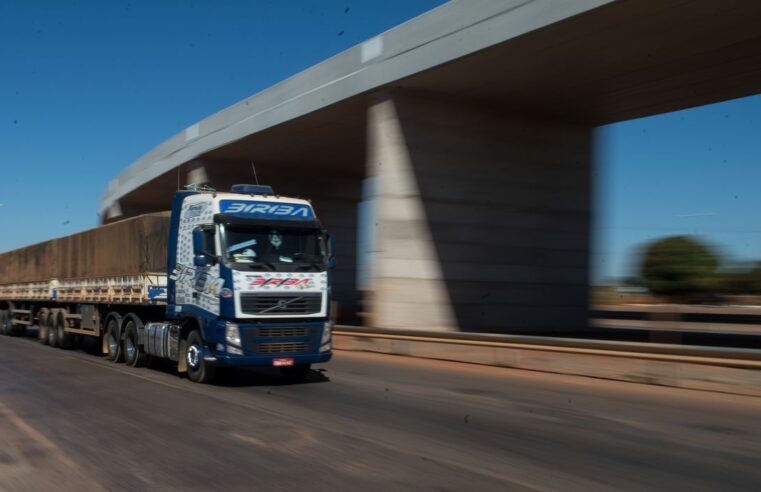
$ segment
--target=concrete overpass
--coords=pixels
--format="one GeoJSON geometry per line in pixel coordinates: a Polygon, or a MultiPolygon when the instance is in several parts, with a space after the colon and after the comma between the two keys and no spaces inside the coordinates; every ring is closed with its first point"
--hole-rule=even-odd
{"type": "Polygon", "coordinates": [[[454,1],[390,30],[189,127],[141,157],[110,183],[102,200],[103,221],[168,208],[172,191],[180,184],[207,180],[219,189],[251,179],[250,162],[255,161],[261,181],[272,184],[279,193],[312,197],[323,221],[340,239],[335,291],[344,321],[354,321],[361,312],[367,324],[381,327],[503,332],[573,329],[587,324],[592,165],[592,131],[594,126],[760,93],[761,85],[761,2],[750,0],[493,0],[454,1]],[[363,199],[373,203],[374,250],[370,281],[362,293],[356,283],[357,205],[363,197],[362,182],[371,182],[363,199]]]}

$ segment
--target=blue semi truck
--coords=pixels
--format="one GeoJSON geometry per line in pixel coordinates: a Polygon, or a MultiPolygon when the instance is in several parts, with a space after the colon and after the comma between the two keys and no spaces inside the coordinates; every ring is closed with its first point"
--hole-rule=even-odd
{"type": "Polygon", "coordinates": [[[37,326],[40,343],[68,349],[87,337],[98,337],[103,355],[109,360],[137,367],[146,365],[152,357],[176,361],[178,370],[197,383],[211,383],[219,367],[260,366],[278,367],[284,377],[295,381],[306,377],[313,363],[327,362],[331,356],[331,270],[335,264],[332,241],[308,200],[278,196],[266,185],[234,185],[230,192],[206,191],[177,191],[170,212],[133,217],[77,234],[0,254],[0,332],[7,335],[21,335],[30,327],[37,326]]]}

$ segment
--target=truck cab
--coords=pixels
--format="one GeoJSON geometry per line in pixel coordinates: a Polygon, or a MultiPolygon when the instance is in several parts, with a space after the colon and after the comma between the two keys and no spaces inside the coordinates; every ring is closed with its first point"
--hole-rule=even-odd
{"type": "MultiPolygon", "coordinates": [[[[317,217],[309,200],[277,196],[268,185],[234,185],[229,193],[210,191],[184,191],[176,193],[172,208],[168,245],[167,320],[177,326],[190,325],[197,327],[196,334],[180,334],[177,358],[181,369],[186,369],[190,378],[200,382],[210,379],[218,366],[279,366],[284,375],[294,378],[304,377],[312,363],[326,362],[331,356],[331,269],[335,263],[331,239],[317,217]]],[[[146,326],[146,337],[151,337],[151,326],[146,326]]]]}

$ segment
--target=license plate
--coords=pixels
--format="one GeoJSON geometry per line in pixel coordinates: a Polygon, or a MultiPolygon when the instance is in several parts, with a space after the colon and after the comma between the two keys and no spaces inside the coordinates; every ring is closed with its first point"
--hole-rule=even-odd
{"type": "Polygon", "coordinates": [[[277,359],[273,359],[272,364],[273,366],[278,367],[293,366],[294,364],[294,359],[292,358],[275,358],[277,359]]]}

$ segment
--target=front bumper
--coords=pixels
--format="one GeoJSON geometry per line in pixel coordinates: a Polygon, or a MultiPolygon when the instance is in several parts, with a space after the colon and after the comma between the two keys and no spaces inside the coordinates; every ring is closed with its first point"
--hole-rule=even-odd
{"type": "Polygon", "coordinates": [[[330,335],[332,323],[321,320],[319,321],[280,323],[241,323],[236,325],[239,331],[238,337],[234,333],[227,339],[235,341],[235,345],[228,346],[229,341],[209,345],[204,358],[208,364],[219,366],[257,366],[261,367],[272,366],[275,359],[293,359],[294,364],[305,364],[327,362],[332,356],[330,335]]]}
{"type": "Polygon", "coordinates": [[[251,366],[254,367],[269,367],[273,366],[273,359],[282,358],[292,358],[295,364],[302,364],[321,363],[329,361],[332,356],[332,351],[313,354],[284,354],[261,356],[249,356],[251,355],[238,356],[226,354],[219,354],[212,358],[207,358],[206,362],[214,366],[239,367],[251,366]]]}

